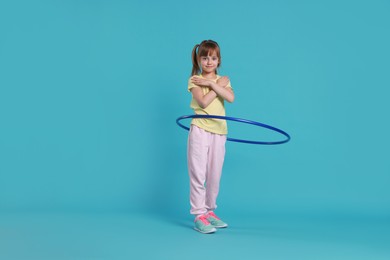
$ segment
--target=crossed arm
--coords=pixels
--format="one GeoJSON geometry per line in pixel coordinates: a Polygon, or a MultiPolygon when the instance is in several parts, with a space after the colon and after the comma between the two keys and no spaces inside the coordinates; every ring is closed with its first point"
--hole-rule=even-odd
{"type": "Polygon", "coordinates": [[[226,76],[219,78],[216,83],[213,81],[195,76],[190,79],[193,83],[199,86],[209,87],[211,89],[205,96],[201,88],[192,88],[191,91],[194,98],[200,106],[201,108],[205,108],[218,96],[219,96],[231,104],[234,100],[234,93],[232,89],[227,87],[230,79],[226,76]]]}

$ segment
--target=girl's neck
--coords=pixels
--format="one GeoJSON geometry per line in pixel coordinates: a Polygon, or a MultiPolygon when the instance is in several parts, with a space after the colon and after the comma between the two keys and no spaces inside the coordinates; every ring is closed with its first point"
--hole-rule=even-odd
{"type": "Polygon", "coordinates": [[[215,79],[217,77],[215,72],[211,72],[207,73],[208,72],[202,72],[202,74],[201,74],[203,78],[210,79],[215,79]]]}

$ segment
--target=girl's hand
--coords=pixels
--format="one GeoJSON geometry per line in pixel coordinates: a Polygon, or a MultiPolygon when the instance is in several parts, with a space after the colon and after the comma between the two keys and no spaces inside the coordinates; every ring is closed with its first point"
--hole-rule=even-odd
{"type": "Polygon", "coordinates": [[[222,87],[226,87],[228,84],[230,80],[227,76],[224,76],[222,77],[217,80],[217,84],[222,87]]]}
{"type": "Polygon", "coordinates": [[[195,76],[191,78],[191,82],[199,86],[207,87],[212,88],[212,85],[215,84],[212,80],[205,79],[197,76],[195,76]]]}
{"type": "Polygon", "coordinates": [[[232,89],[226,87],[230,82],[227,76],[222,77],[216,82],[196,76],[191,77],[191,82],[199,86],[202,86],[210,88],[210,92],[204,95],[201,89],[197,88],[192,88],[191,91],[193,96],[201,107],[204,108],[208,106],[214,98],[218,96],[227,101],[231,103],[234,101],[234,93],[232,89]],[[207,96],[207,101],[203,98],[207,96]]]}

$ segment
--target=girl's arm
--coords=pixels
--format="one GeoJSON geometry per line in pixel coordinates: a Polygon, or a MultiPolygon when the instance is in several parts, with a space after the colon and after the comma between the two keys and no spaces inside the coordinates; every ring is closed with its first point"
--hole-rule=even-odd
{"type": "MultiPolygon", "coordinates": [[[[231,104],[234,100],[234,93],[231,88],[226,87],[228,83],[229,82],[227,77],[223,77],[216,83],[210,80],[205,79],[198,77],[192,77],[192,82],[197,85],[209,87],[211,88],[211,90],[207,95],[206,93],[205,97],[212,92],[219,96],[231,104]]],[[[204,94],[200,91],[202,93],[199,93],[203,95],[204,94]]],[[[210,101],[211,104],[211,102],[215,97],[210,101]]],[[[197,104],[201,105],[199,102],[197,104]]],[[[194,97],[196,100],[195,96],[194,97]]]]}
{"type": "Polygon", "coordinates": [[[203,93],[202,89],[199,87],[195,87],[191,89],[191,90],[193,97],[197,102],[202,109],[206,108],[217,96],[216,92],[212,90],[210,90],[205,96],[203,93]]]}

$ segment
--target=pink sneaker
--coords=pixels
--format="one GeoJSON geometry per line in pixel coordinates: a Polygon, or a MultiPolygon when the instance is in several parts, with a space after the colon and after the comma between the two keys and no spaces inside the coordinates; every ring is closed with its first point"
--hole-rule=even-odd
{"type": "Polygon", "coordinates": [[[214,212],[208,212],[206,216],[207,219],[211,224],[212,225],[217,228],[224,228],[228,227],[228,224],[224,222],[218,217],[216,216],[214,212]]]}
{"type": "Polygon", "coordinates": [[[198,217],[194,220],[195,224],[194,229],[200,232],[205,234],[212,233],[216,232],[216,228],[207,220],[206,215],[202,215],[198,217]]]}

